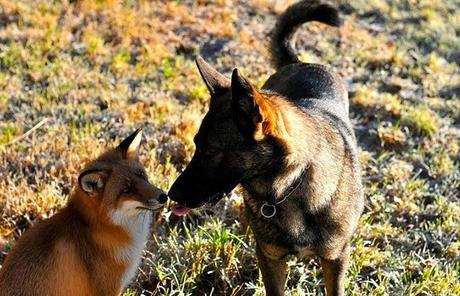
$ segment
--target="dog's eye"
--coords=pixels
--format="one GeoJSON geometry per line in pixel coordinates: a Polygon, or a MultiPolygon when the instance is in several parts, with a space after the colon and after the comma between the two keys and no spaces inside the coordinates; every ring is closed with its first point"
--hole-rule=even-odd
{"type": "Polygon", "coordinates": [[[146,173],[144,172],[140,172],[136,173],[137,176],[146,181],[148,181],[148,177],[146,173]]]}
{"type": "Polygon", "coordinates": [[[208,148],[207,153],[210,154],[216,154],[220,152],[221,151],[217,148],[212,147],[208,148]]]}

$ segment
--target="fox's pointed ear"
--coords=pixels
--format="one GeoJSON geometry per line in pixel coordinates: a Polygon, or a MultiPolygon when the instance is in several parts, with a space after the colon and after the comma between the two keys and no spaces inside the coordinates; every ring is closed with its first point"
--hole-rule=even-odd
{"type": "Polygon", "coordinates": [[[102,191],[105,185],[105,180],[107,176],[106,172],[99,170],[91,170],[84,172],[79,176],[78,180],[80,188],[88,194],[88,195],[93,196],[102,191]]]}
{"type": "Polygon", "coordinates": [[[138,160],[139,153],[139,149],[142,137],[142,130],[138,128],[135,132],[126,138],[118,145],[117,149],[121,152],[123,159],[134,160],[138,160]]]}
{"type": "Polygon", "coordinates": [[[263,98],[256,88],[251,85],[244,77],[240,75],[237,69],[234,69],[232,75],[231,83],[232,105],[232,109],[236,123],[242,132],[248,136],[253,137],[257,140],[259,140],[263,137],[262,124],[264,118],[261,109],[260,102],[263,98]]]}
{"type": "Polygon", "coordinates": [[[207,63],[202,57],[198,56],[196,60],[196,64],[200,73],[200,74],[212,96],[221,94],[229,89],[230,85],[230,80],[207,63]]]}

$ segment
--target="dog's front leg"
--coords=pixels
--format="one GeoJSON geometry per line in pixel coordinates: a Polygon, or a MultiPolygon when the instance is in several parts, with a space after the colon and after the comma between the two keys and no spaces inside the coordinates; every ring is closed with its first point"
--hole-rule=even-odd
{"type": "Polygon", "coordinates": [[[286,278],[286,270],[287,266],[286,261],[286,256],[280,257],[279,258],[273,257],[269,257],[264,253],[259,245],[257,245],[256,250],[258,261],[259,268],[261,269],[263,282],[264,282],[266,293],[267,296],[280,296],[284,295],[284,291],[286,278]]]}
{"type": "Polygon", "coordinates": [[[344,286],[345,276],[348,268],[350,255],[349,246],[347,245],[342,252],[339,257],[333,260],[329,260],[321,257],[321,263],[323,271],[326,286],[327,296],[341,296],[345,295],[344,286]]]}

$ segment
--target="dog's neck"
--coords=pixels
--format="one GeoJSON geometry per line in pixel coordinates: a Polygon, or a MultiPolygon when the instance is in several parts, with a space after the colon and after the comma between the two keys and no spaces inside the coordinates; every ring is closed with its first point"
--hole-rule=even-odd
{"type": "MultiPolygon", "coordinates": [[[[304,185],[307,181],[307,186],[301,186],[302,194],[308,196],[307,208],[310,212],[318,211],[328,203],[337,189],[345,166],[357,165],[349,161],[343,161],[346,154],[351,152],[346,150],[343,136],[330,123],[327,119],[311,114],[302,111],[290,102],[283,102],[282,98],[273,101],[280,105],[276,108],[279,113],[278,117],[283,121],[277,125],[283,128],[275,138],[284,151],[280,161],[263,174],[244,183],[243,187],[253,199],[264,200],[272,194],[279,201],[304,172],[304,185]]],[[[293,193],[288,199],[295,198],[293,193]]]]}
{"type": "Polygon", "coordinates": [[[282,199],[287,192],[300,178],[305,178],[304,172],[308,169],[313,161],[318,144],[317,140],[320,135],[314,117],[307,115],[291,103],[282,98],[271,98],[270,102],[277,114],[277,121],[278,130],[274,138],[281,146],[284,154],[279,163],[274,164],[274,168],[267,170],[267,173],[247,181],[242,184],[247,191],[258,199],[262,199],[272,195],[276,199],[282,199]],[[312,135],[306,138],[305,135],[312,135]]]}

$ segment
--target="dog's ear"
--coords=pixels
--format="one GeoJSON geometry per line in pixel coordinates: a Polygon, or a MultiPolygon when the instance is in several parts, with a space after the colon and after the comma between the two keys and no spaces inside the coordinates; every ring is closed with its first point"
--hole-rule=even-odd
{"type": "Polygon", "coordinates": [[[141,129],[137,129],[136,131],[126,138],[118,145],[117,150],[121,152],[123,159],[132,160],[138,160],[139,154],[139,149],[142,137],[142,131],[141,129]]]}
{"type": "Polygon", "coordinates": [[[235,68],[232,74],[231,84],[232,106],[235,122],[242,132],[249,137],[251,137],[256,140],[261,140],[264,136],[264,122],[266,119],[265,109],[266,103],[262,94],[243,77],[239,73],[235,68]]]}
{"type": "Polygon", "coordinates": [[[196,60],[196,63],[201,76],[205,83],[212,97],[213,96],[218,95],[223,93],[229,89],[230,85],[230,80],[207,63],[202,57],[198,56],[196,60]]]}
{"type": "Polygon", "coordinates": [[[90,170],[84,172],[79,176],[78,181],[80,188],[89,195],[91,196],[95,196],[96,195],[104,189],[107,174],[105,171],[101,170],[90,170]]]}

